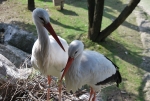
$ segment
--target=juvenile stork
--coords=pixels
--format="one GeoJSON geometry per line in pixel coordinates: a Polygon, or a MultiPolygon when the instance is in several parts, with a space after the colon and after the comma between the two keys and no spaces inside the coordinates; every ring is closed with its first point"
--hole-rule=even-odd
{"type": "MultiPolygon", "coordinates": [[[[38,38],[34,44],[32,50],[31,60],[32,66],[36,69],[38,69],[42,74],[47,75],[48,79],[48,83],[50,86],[51,79],[51,75],[54,76],[58,77],[60,80],[61,74],[63,67],[64,69],[67,62],[68,56],[68,45],[66,41],[62,38],[58,36],[57,36],[50,23],[49,15],[46,10],[45,10],[41,8],[36,8],[33,12],[32,16],[33,16],[34,23],[36,26],[38,37],[38,38]],[[48,35],[48,30],[49,32],[52,35],[48,35]]],[[[48,89],[47,99],[49,99],[49,95],[50,89],[48,89]]]]}
{"type": "Polygon", "coordinates": [[[69,58],[62,76],[60,82],[62,81],[63,76],[65,76],[65,79],[67,90],[71,90],[74,92],[83,86],[83,85],[88,84],[91,88],[90,94],[89,101],[95,101],[96,96],[96,92],[100,90],[101,85],[105,84],[109,82],[116,82],[118,87],[122,80],[122,78],[118,69],[119,69],[115,64],[106,57],[103,55],[95,51],[85,50],[84,52],[84,46],[82,42],[78,40],[73,40],[75,41],[72,41],[69,47],[68,52],[69,58]],[[92,97],[93,93],[95,95],[92,97]]]}

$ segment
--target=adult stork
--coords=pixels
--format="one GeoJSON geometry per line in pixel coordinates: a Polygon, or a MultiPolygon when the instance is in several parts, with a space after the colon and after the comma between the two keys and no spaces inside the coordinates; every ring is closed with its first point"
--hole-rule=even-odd
{"type": "MultiPolygon", "coordinates": [[[[36,26],[37,31],[38,35],[38,38],[34,44],[32,50],[31,61],[32,65],[34,68],[39,70],[42,74],[47,75],[48,79],[48,83],[50,86],[51,79],[51,75],[54,76],[58,77],[60,79],[62,70],[65,66],[67,62],[68,56],[68,52],[67,54],[68,49],[68,45],[66,41],[60,37],[58,36],[57,36],[50,23],[49,15],[46,10],[45,10],[41,8],[36,8],[33,12],[32,16],[35,24],[36,26]],[[48,30],[51,35],[49,37],[48,32],[48,30]]],[[[47,100],[49,96],[50,89],[48,89],[48,93],[47,100]]]]}
{"type": "Polygon", "coordinates": [[[68,51],[69,58],[62,76],[60,83],[62,80],[63,76],[65,76],[65,79],[67,90],[72,90],[73,92],[79,89],[83,85],[88,84],[91,88],[90,94],[89,101],[95,101],[96,96],[96,92],[100,90],[100,85],[105,84],[109,82],[116,82],[118,87],[122,80],[120,73],[118,69],[119,69],[115,64],[106,57],[103,55],[95,51],[85,50],[84,52],[84,46],[82,42],[78,40],[75,40],[70,43],[70,45],[68,51]],[[94,95],[92,99],[92,97],[93,93],[94,95]]]}

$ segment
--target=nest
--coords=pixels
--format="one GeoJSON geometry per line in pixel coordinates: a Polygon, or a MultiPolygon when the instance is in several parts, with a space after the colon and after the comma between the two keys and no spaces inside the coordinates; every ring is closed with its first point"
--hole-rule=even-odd
{"type": "MultiPolygon", "coordinates": [[[[2,85],[0,85],[0,101],[2,100],[3,101],[45,101],[47,98],[47,90],[48,86],[47,82],[47,78],[39,74],[36,75],[32,76],[31,75],[28,79],[24,80],[18,80],[15,85],[11,86],[9,82],[8,82],[2,85]]],[[[62,93],[62,101],[80,101],[84,101],[83,99],[81,100],[79,98],[79,96],[85,93],[87,93],[87,90],[84,89],[84,90],[74,93],[76,94],[70,93],[69,94],[66,90],[65,84],[63,82],[62,93]]],[[[52,82],[51,80],[50,91],[50,100],[54,101],[58,101],[59,94],[58,89],[58,79],[53,77],[52,82]]]]}
{"type": "MultiPolygon", "coordinates": [[[[0,83],[0,101],[43,101],[47,100],[47,89],[49,88],[48,84],[47,77],[44,76],[37,71],[33,69],[33,71],[31,75],[26,79],[22,80],[18,80],[15,84],[11,84],[12,79],[3,84],[0,83]]],[[[79,96],[83,94],[84,93],[86,93],[85,90],[78,92],[74,94],[72,93],[68,93],[66,90],[65,84],[63,81],[62,88],[62,101],[80,101],[79,96]]],[[[58,86],[58,79],[54,77],[52,77],[52,80],[50,84],[50,98],[48,98],[52,101],[58,101],[59,97],[58,86]]],[[[20,69],[23,68],[28,68],[28,65],[27,65],[30,60],[30,56],[28,56],[25,60],[20,67],[20,69]]],[[[82,101],[84,101],[83,98],[82,101]]]]}
{"type": "MultiPolygon", "coordinates": [[[[47,89],[49,88],[47,78],[37,71],[33,69],[33,70],[32,74],[26,79],[24,80],[19,80],[14,84],[12,85],[10,82],[13,80],[10,80],[7,82],[3,84],[0,84],[0,101],[46,101],[47,99],[47,89]]],[[[89,87],[86,85],[82,87],[83,88],[77,91],[78,92],[72,93],[71,91],[69,92],[66,91],[66,87],[64,81],[62,83],[62,93],[61,95],[62,101],[86,101],[88,100],[89,92],[89,87]],[[82,94],[84,97],[81,98],[82,94]]],[[[50,101],[58,101],[59,97],[58,86],[58,79],[56,77],[52,77],[52,80],[50,84],[50,101]]],[[[23,63],[20,68],[28,68],[28,60],[30,60],[30,57],[31,56],[27,57],[23,63]]]]}

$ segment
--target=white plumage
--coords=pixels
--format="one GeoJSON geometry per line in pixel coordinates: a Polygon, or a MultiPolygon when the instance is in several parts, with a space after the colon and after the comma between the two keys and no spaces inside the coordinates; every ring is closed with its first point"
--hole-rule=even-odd
{"type": "MultiPolygon", "coordinates": [[[[46,36],[49,38],[46,43],[46,45],[43,44],[43,45],[40,44],[39,39],[37,39],[33,46],[32,51],[31,62],[34,68],[39,70],[42,74],[46,75],[50,75],[58,77],[60,80],[61,74],[61,72],[64,67],[65,69],[65,66],[67,62],[68,56],[67,52],[68,48],[68,46],[67,42],[63,39],[59,37],[58,37],[63,45],[65,49],[66,52],[64,52],[52,36],[46,36]]],[[[46,39],[45,40],[46,42],[46,39]]]]}
{"type": "MultiPolygon", "coordinates": [[[[69,58],[63,74],[61,80],[65,74],[65,79],[67,90],[73,90],[74,92],[79,89],[84,85],[87,84],[91,87],[91,92],[92,90],[95,95],[95,92],[100,90],[100,84],[104,84],[108,82],[113,81],[117,83],[117,86],[120,82],[121,84],[121,76],[116,65],[112,63],[112,62],[103,55],[95,51],[91,51],[87,50],[83,51],[84,50],[84,46],[82,42],[77,40],[74,40],[70,45],[68,51],[69,58]]],[[[93,101],[95,100],[94,96],[93,98],[93,101]]],[[[91,98],[91,95],[90,96],[91,98]]]]}
{"type": "Polygon", "coordinates": [[[45,75],[48,75],[49,79],[48,77],[49,82],[49,84],[51,80],[50,75],[55,76],[59,78],[61,77],[61,72],[62,70],[65,66],[67,62],[68,56],[68,45],[66,41],[60,37],[56,35],[53,29],[50,24],[50,21],[48,13],[47,14],[46,10],[40,8],[36,8],[33,12],[33,19],[36,26],[37,31],[38,35],[38,38],[34,44],[32,50],[31,62],[34,68],[39,70],[39,71],[45,75]],[[48,30],[51,35],[49,37],[48,32],[48,30]]]}

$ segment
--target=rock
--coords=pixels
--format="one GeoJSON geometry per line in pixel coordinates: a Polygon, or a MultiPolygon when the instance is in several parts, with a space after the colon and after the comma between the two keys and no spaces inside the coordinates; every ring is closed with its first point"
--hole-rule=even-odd
{"type": "Polygon", "coordinates": [[[16,84],[17,81],[21,79],[27,79],[29,75],[30,75],[32,71],[31,68],[17,69],[14,64],[13,64],[5,57],[1,54],[0,55],[0,84],[3,84],[9,81],[10,85],[12,85],[16,84]]]}
{"type": "Polygon", "coordinates": [[[36,37],[31,33],[29,33],[20,29],[14,28],[16,27],[8,26],[5,32],[5,40],[4,38],[5,42],[9,42],[7,43],[18,48],[28,53],[31,53],[33,45],[36,39],[36,37]]]}
{"type": "Polygon", "coordinates": [[[4,45],[0,44],[0,54],[2,54],[18,68],[22,66],[23,67],[31,67],[30,59],[29,58],[29,54],[26,54],[28,53],[21,51],[23,50],[19,50],[19,49],[9,45],[4,45]],[[24,64],[26,65],[23,65],[24,64]]]}

